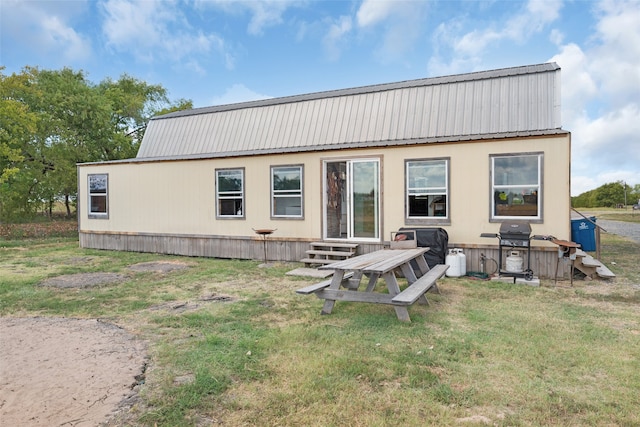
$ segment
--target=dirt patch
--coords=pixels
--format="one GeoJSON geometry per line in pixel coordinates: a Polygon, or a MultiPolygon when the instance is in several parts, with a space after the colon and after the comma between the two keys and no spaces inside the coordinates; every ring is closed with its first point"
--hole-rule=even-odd
{"type": "Polygon", "coordinates": [[[143,383],[146,366],[146,345],[118,326],[93,319],[41,318],[0,318],[0,394],[0,417],[3,425],[22,426],[97,426],[124,411],[136,400],[138,384],[143,383]]]}
{"type": "MultiPolygon", "coordinates": [[[[81,273],[57,276],[52,278],[48,278],[40,283],[40,286],[48,286],[60,288],[86,288],[122,282],[128,278],[126,274],[102,272],[97,272],[93,273],[81,273]]],[[[177,270],[188,268],[189,264],[182,262],[161,261],[159,262],[149,262],[134,264],[129,266],[129,270],[136,272],[149,272],[166,273],[177,270]]],[[[91,262],[91,258],[74,258],[71,263],[75,265],[81,263],[91,262]]]]}
{"type": "Polygon", "coordinates": [[[115,273],[77,273],[79,274],[63,275],[47,279],[40,283],[40,286],[48,286],[62,288],[85,288],[92,287],[124,281],[127,277],[126,275],[115,273]]]}
{"type": "Polygon", "coordinates": [[[138,272],[152,272],[165,273],[177,270],[185,269],[189,267],[189,264],[183,262],[173,261],[164,261],[160,262],[148,262],[140,263],[129,266],[130,270],[138,272]]]}
{"type": "Polygon", "coordinates": [[[207,303],[218,302],[230,302],[236,299],[228,295],[208,294],[200,297],[195,301],[174,301],[149,307],[149,310],[154,311],[160,310],[175,313],[182,313],[196,310],[207,303]]]}

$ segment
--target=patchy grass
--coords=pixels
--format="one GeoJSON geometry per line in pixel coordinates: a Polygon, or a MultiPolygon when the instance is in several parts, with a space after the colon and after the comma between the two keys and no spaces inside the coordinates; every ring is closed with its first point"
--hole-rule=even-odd
{"type": "Polygon", "coordinates": [[[392,308],[385,306],[338,302],[331,316],[320,316],[322,301],[312,296],[297,295],[294,291],[314,281],[284,275],[297,265],[282,264],[260,269],[259,262],[209,259],[80,249],[74,239],[0,240],[0,316],[43,316],[98,317],[110,319],[148,340],[151,356],[140,401],[130,412],[130,425],[254,425],[365,426],[450,425],[468,421],[470,425],[640,425],[640,356],[640,268],[637,262],[640,245],[612,235],[603,235],[603,256],[617,263],[610,268],[619,276],[613,281],[574,281],[574,288],[563,282],[544,281],[540,288],[501,283],[448,278],[441,281],[442,294],[430,296],[431,306],[411,306],[412,324],[399,323],[392,308]],[[125,275],[124,281],[96,287],[62,289],[39,286],[42,281],[62,274],[109,272],[125,275]],[[128,267],[139,262],[183,262],[188,268],[164,273],[135,271],[128,267]]]}

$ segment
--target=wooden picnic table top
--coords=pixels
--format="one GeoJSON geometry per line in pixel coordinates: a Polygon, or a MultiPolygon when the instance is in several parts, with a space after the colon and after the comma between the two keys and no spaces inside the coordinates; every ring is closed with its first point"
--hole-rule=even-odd
{"type": "Polygon", "coordinates": [[[411,321],[406,307],[417,301],[429,303],[424,295],[431,288],[437,289],[435,281],[445,274],[447,266],[436,266],[432,274],[429,274],[430,269],[423,255],[429,247],[405,249],[384,249],[318,267],[324,270],[333,270],[333,277],[320,283],[302,288],[296,292],[303,294],[314,293],[317,297],[325,300],[321,314],[330,314],[336,301],[346,301],[385,304],[394,306],[398,319],[402,321],[411,321]],[[400,269],[409,284],[408,288],[401,292],[395,273],[395,269],[400,269]],[[388,293],[374,291],[380,278],[384,279],[388,293]],[[364,275],[368,276],[368,283],[364,291],[358,291],[364,275]],[[417,261],[419,271],[415,271],[411,265],[412,260],[417,261]],[[341,286],[348,289],[340,289],[341,286]]]}
{"type": "Polygon", "coordinates": [[[395,269],[406,263],[407,263],[428,251],[428,247],[405,249],[384,249],[339,261],[319,267],[318,269],[329,270],[356,271],[361,271],[367,273],[374,273],[383,274],[395,269]]]}

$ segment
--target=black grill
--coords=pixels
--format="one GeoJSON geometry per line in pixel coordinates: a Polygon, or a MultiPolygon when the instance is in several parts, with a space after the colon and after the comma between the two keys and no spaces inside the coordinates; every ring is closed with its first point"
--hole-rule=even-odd
{"type": "Polygon", "coordinates": [[[502,246],[521,247],[529,247],[531,233],[532,229],[528,222],[518,221],[508,221],[501,224],[499,236],[502,246]]]}
{"type": "Polygon", "coordinates": [[[523,277],[527,280],[533,279],[533,273],[530,267],[530,252],[531,248],[530,243],[532,229],[529,223],[524,221],[506,221],[501,224],[500,233],[482,233],[481,237],[499,238],[499,249],[498,270],[500,276],[507,276],[514,277],[514,283],[516,277],[523,277]],[[526,248],[527,252],[527,263],[526,268],[521,272],[515,272],[503,270],[503,247],[520,248],[526,248]]]}

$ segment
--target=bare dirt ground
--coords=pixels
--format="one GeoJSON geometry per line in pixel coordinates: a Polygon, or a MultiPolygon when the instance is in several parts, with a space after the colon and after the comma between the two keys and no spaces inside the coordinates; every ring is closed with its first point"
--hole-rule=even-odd
{"type": "Polygon", "coordinates": [[[146,364],[144,343],[117,326],[94,319],[40,318],[0,318],[0,419],[3,426],[98,426],[115,414],[135,393],[135,386],[143,377],[146,364]]]}
{"type": "MultiPolygon", "coordinates": [[[[118,326],[98,319],[46,318],[22,318],[0,317],[0,426],[95,426],[104,425],[129,409],[136,400],[138,384],[143,383],[147,360],[145,343],[118,326]]],[[[111,273],[87,273],[61,276],[42,282],[41,286],[54,286],[64,288],[98,286],[123,280],[124,276],[111,273]]],[[[164,272],[188,267],[179,263],[146,263],[130,266],[135,271],[153,271],[164,272]]]]}

